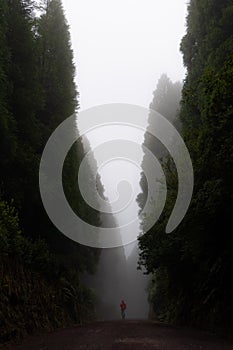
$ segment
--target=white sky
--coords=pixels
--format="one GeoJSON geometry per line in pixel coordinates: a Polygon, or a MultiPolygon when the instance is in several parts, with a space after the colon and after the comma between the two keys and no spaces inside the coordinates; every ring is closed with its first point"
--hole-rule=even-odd
{"type": "MultiPolygon", "coordinates": [[[[114,102],[129,103],[148,107],[152,99],[152,94],[156,87],[159,77],[165,72],[173,81],[182,80],[186,74],[182,62],[182,56],[179,50],[180,42],[185,33],[185,22],[187,10],[186,0],[116,0],[63,0],[64,11],[69,24],[77,74],[76,80],[80,97],[79,101],[81,110],[97,105],[114,102]]],[[[114,190],[117,179],[115,175],[124,173],[126,168],[129,176],[129,181],[136,186],[136,193],[140,192],[139,182],[140,178],[140,170],[132,167],[130,171],[127,164],[119,166],[113,161],[111,167],[104,168],[100,173],[108,198],[113,200],[116,194],[114,190]]],[[[111,138],[111,131],[107,134],[103,131],[99,130],[88,137],[93,149],[111,138]]],[[[136,142],[142,144],[144,135],[139,136],[135,134],[136,142]]],[[[138,210],[136,202],[132,210],[137,217],[138,210]]],[[[134,229],[138,231],[138,222],[134,229]]]]}
{"type": "Polygon", "coordinates": [[[174,81],[183,79],[185,72],[182,62],[182,58],[179,48],[180,42],[185,32],[185,20],[187,7],[186,0],[116,0],[62,0],[69,25],[77,70],[77,83],[80,94],[80,104],[83,109],[99,104],[113,102],[121,102],[137,104],[147,107],[151,101],[158,79],[162,73],[166,73],[174,81]]]}

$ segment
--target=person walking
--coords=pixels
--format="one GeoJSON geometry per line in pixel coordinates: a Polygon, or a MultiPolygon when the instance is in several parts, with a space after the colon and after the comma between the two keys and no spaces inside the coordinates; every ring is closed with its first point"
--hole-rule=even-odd
{"type": "Polygon", "coordinates": [[[121,300],[120,307],[121,309],[121,313],[122,319],[126,319],[125,318],[126,302],[125,304],[124,300],[121,300]]]}

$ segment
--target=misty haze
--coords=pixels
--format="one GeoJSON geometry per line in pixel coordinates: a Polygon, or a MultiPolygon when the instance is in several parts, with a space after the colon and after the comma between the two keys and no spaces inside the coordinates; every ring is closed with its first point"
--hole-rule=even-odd
{"type": "Polygon", "coordinates": [[[0,348],[9,350],[110,349],[233,350],[233,247],[232,224],[233,198],[232,174],[233,168],[233,20],[233,0],[172,0],[156,1],[120,0],[116,2],[107,0],[0,0],[0,278],[0,348]]]}

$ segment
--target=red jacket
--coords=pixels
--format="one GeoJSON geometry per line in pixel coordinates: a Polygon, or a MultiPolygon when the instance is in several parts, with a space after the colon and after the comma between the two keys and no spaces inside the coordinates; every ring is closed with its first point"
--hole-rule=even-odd
{"type": "Polygon", "coordinates": [[[125,310],[126,309],[126,305],[124,301],[122,301],[120,305],[121,310],[125,310]]]}

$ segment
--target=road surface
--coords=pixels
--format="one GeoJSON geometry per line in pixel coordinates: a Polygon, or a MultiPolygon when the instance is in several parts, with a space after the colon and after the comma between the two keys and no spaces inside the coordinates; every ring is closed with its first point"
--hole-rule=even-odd
{"type": "Polygon", "coordinates": [[[100,322],[57,331],[46,334],[30,337],[20,345],[8,345],[3,348],[7,350],[76,350],[80,349],[97,350],[129,350],[136,349],[141,350],[145,349],[162,350],[233,350],[233,343],[219,338],[210,334],[203,332],[181,328],[167,326],[156,322],[146,321],[124,320],[126,321],[116,321],[100,322]]]}

